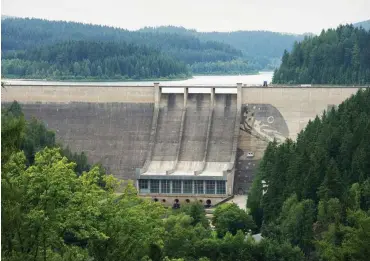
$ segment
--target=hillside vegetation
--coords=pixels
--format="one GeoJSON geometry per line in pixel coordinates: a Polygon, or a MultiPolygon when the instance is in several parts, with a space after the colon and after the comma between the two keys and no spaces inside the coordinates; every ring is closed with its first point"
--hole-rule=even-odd
{"type": "Polygon", "coordinates": [[[282,63],[279,69],[274,72],[273,83],[327,84],[366,84],[370,83],[370,32],[352,25],[340,26],[336,29],[323,30],[319,36],[305,38],[302,42],[294,44],[293,50],[290,52],[285,51],[282,58],[282,63]]]}
{"type": "Polygon", "coordinates": [[[186,77],[190,74],[187,67],[184,63],[170,57],[147,47],[131,44],[111,42],[73,41],[68,41],[23,51],[8,52],[3,55],[2,66],[2,74],[8,77],[35,78],[72,79],[137,79],[186,77]]]}
{"type": "MultiPolygon", "coordinates": [[[[194,64],[204,63],[203,69],[206,65],[208,71],[215,72],[211,64],[221,62],[225,64],[236,60],[243,65],[237,73],[246,73],[250,72],[254,69],[249,66],[241,51],[227,44],[215,41],[201,40],[196,36],[173,33],[142,32],[125,30],[111,27],[71,22],[53,21],[34,19],[9,18],[2,21],[2,53],[6,53],[14,51],[27,51],[45,46],[60,44],[70,41],[109,42],[119,44],[123,42],[130,44],[147,47],[186,64],[190,66],[194,64]]],[[[229,73],[226,66],[223,73],[229,73]]],[[[135,71],[135,75],[141,73],[135,71]]]]}
{"type": "Polygon", "coordinates": [[[324,113],[321,118],[317,117],[299,134],[296,142],[288,140],[279,145],[275,142],[270,143],[266,150],[248,198],[248,205],[256,223],[261,229],[263,236],[282,242],[288,242],[300,248],[305,254],[307,260],[326,260],[330,261],[359,260],[369,260],[370,252],[370,115],[370,88],[359,92],[344,102],[336,109],[324,113]],[[262,181],[266,182],[267,188],[262,188],[262,181]]]}
{"type": "Polygon", "coordinates": [[[359,27],[361,27],[365,29],[366,30],[370,30],[370,20],[366,20],[366,21],[359,22],[354,24],[354,26],[359,27]]]}
{"type": "Polygon", "coordinates": [[[278,146],[275,142],[270,143],[263,159],[248,200],[251,215],[234,204],[224,204],[216,208],[212,222],[216,229],[211,229],[205,215],[205,210],[199,203],[183,204],[180,209],[165,209],[160,203],[138,198],[136,189],[128,181],[122,194],[117,195],[113,192],[121,185],[115,178],[104,173],[99,166],[88,167],[81,158],[62,152],[55,143],[53,134],[39,121],[26,122],[19,106],[15,103],[2,110],[1,132],[2,196],[2,260],[93,260],[212,261],[264,261],[277,260],[292,261],[315,260],[368,261],[370,240],[370,121],[370,88],[359,92],[338,107],[309,123],[306,129],[300,133],[296,143],[289,140],[278,146]],[[263,241],[255,242],[249,235],[249,231],[257,232],[262,231],[263,241]],[[262,179],[268,184],[263,196],[262,179]]]}
{"type": "MultiPolygon", "coordinates": [[[[188,65],[189,70],[195,74],[243,74],[254,73],[260,70],[272,70],[279,66],[281,53],[286,49],[291,50],[294,42],[303,39],[303,35],[291,35],[279,33],[260,31],[240,31],[227,33],[215,32],[203,33],[179,27],[170,26],[154,28],[144,28],[138,31],[130,31],[113,27],[62,21],[51,21],[39,19],[26,19],[10,17],[2,20],[2,52],[6,53],[14,51],[27,51],[44,46],[59,44],[70,41],[109,42],[133,44],[140,46],[144,45],[151,48],[188,65]]],[[[135,72],[138,76],[141,72],[135,72]]]]}
{"type": "Polygon", "coordinates": [[[190,35],[195,36],[204,41],[215,41],[227,44],[237,49],[242,51],[243,55],[247,60],[250,67],[256,70],[272,70],[280,65],[281,55],[285,49],[291,50],[295,41],[301,41],[305,37],[302,35],[296,35],[265,31],[245,31],[223,32],[198,32],[195,30],[186,29],[182,27],[168,26],[163,26],[154,28],[148,27],[139,30],[143,32],[170,33],[174,33],[182,35],[190,35]]]}
{"type": "Polygon", "coordinates": [[[1,132],[1,178],[2,205],[1,250],[2,260],[9,261],[19,260],[52,261],[68,260],[79,261],[93,260],[100,261],[112,260],[139,261],[240,261],[274,260],[303,261],[303,255],[300,249],[286,242],[282,244],[275,240],[265,239],[258,243],[250,237],[246,238],[246,234],[255,229],[255,225],[250,215],[235,204],[226,204],[216,208],[212,222],[216,230],[211,229],[205,214],[204,206],[199,203],[183,204],[180,209],[167,209],[158,202],[137,197],[137,192],[132,183],[127,180],[123,191],[119,181],[110,175],[106,175],[101,167],[86,165],[86,156],[64,152],[55,142],[55,135],[37,120],[26,121],[20,107],[16,102],[2,109],[1,132]],[[123,192],[119,195],[115,193],[119,187],[123,192]]]}

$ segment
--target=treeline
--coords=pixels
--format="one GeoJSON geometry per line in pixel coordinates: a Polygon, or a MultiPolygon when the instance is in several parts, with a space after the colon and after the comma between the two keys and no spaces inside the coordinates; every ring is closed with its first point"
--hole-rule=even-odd
{"type": "Polygon", "coordinates": [[[211,40],[200,40],[198,36],[174,33],[143,32],[137,31],[130,31],[111,27],[71,22],[51,21],[36,19],[7,18],[2,21],[2,52],[5,54],[12,51],[26,51],[44,46],[53,45],[69,41],[110,42],[120,43],[124,42],[141,46],[146,46],[189,65],[196,63],[207,62],[230,61],[241,58],[243,55],[241,51],[227,44],[211,40]]]}
{"type": "Polygon", "coordinates": [[[236,60],[224,62],[220,61],[218,62],[196,63],[192,64],[190,68],[194,75],[195,74],[205,74],[210,75],[214,74],[218,75],[229,74],[239,74],[258,73],[258,71],[253,71],[251,67],[248,63],[247,61],[243,60],[239,59],[241,60],[236,60]]]}
{"type": "Polygon", "coordinates": [[[108,42],[69,41],[24,51],[7,52],[4,56],[2,62],[2,72],[5,77],[36,78],[71,79],[137,79],[187,77],[190,73],[185,64],[154,50],[144,46],[138,46],[133,44],[108,42]]]}
{"type": "MultiPolygon", "coordinates": [[[[83,171],[89,171],[92,167],[88,162],[87,158],[84,152],[80,153],[74,153],[70,151],[70,149],[57,142],[53,131],[47,129],[43,123],[35,118],[31,118],[28,122],[25,118],[20,105],[15,101],[9,105],[2,105],[1,119],[2,123],[1,128],[2,145],[1,150],[1,158],[4,162],[8,160],[12,151],[15,150],[22,150],[25,155],[26,165],[29,166],[34,163],[36,153],[46,147],[52,148],[57,147],[61,148],[60,154],[66,157],[71,161],[75,162],[76,166],[75,170],[78,175],[81,175],[83,171]]],[[[101,170],[101,174],[105,176],[105,171],[101,165],[97,164],[98,168],[101,170]]]]}
{"type": "Polygon", "coordinates": [[[1,252],[3,260],[69,260],[77,261],[81,260],[174,261],[245,261],[278,260],[296,261],[303,260],[303,255],[300,249],[289,244],[267,239],[257,242],[250,236],[250,231],[254,231],[256,227],[250,215],[233,204],[225,204],[216,208],[212,222],[215,228],[211,229],[209,222],[206,217],[204,206],[199,203],[186,204],[177,209],[166,209],[160,203],[139,198],[131,182],[127,182],[122,193],[118,195],[114,192],[123,185],[113,177],[102,172],[98,166],[85,168],[79,174],[76,168],[79,164],[73,163],[75,159],[65,155],[55,144],[54,134],[45,128],[41,122],[26,122],[18,104],[14,103],[9,107],[2,110],[1,132],[2,204],[1,252]]]}
{"type": "Polygon", "coordinates": [[[290,53],[285,51],[282,58],[282,63],[279,69],[274,72],[273,83],[314,84],[365,84],[370,83],[370,32],[352,25],[346,25],[340,26],[336,29],[323,30],[319,36],[305,38],[305,40],[299,43],[295,43],[293,49],[290,53]]]}
{"type": "Polygon", "coordinates": [[[214,41],[227,44],[237,49],[242,51],[244,59],[246,59],[251,67],[252,70],[273,70],[280,65],[281,56],[285,49],[290,50],[296,41],[300,41],[304,39],[304,35],[296,35],[265,31],[246,31],[224,32],[199,32],[181,27],[169,26],[162,26],[154,28],[148,27],[139,30],[143,32],[172,33],[173,34],[188,35],[195,36],[204,41],[214,41]]]}
{"type": "Polygon", "coordinates": [[[307,260],[369,260],[370,228],[370,89],[360,91],[340,105],[323,114],[321,118],[317,117],[299,134],[296,142],[289,140],[279,145],[274,142],[270,143],[261,162],[258,174],[253,183],[248,200],[248,205],[256,223],[262,232],[262,235],[280,242],[288,242],[300,248],[305,254],[307,260]]]}
{"type": "Polygon", "coordinates": [[[361,27],[365,29],[366,30],[370,30],[370,20],[366,20],[366,21],[359,22],[354,24],[354,26],[359,27],[361,27]]]}

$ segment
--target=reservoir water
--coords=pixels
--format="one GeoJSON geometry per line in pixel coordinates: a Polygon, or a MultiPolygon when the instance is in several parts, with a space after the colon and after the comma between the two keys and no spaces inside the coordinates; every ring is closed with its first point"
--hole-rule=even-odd
{"type": "Polygon", "coordinates": [[[236,83],[241,83],[249,85],[262,85],[264,81],[271,82],[273,74],[273,72],[260,72],[259,74],[251,75],[244,75],[206,76],[193,76],[193,78],[185,80],[171,81],[132,81],[124,82],[120,81],[114,82],[109,81],[101,82],[94,81],[90,82],[76,81],[57,81],[35,80],[11,79],[2,79],[3,82],[10,84],[35,85],[100,85],[98,86],[111,85],[109,86],[115,85],[119,86],[126,85],[130,86],[141,85],[153,85],[153,82],[160,82],[160,86],[199,85],[236,85],[236,83]]]}

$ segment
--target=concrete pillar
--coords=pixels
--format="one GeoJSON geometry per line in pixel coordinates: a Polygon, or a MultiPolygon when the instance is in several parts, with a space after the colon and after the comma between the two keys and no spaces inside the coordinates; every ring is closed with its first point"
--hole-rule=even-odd
{"type": "Polygon", "coordinates": [[[154,99],[156,108],[158,105],[159,107],[161,93],[161,89],[159,85],[159,83],[154,83],[154,99]]]}
{"type": "Polygon", "coordinates": [[[192,180],[192,194],[194,194],[194,180],[192,180]]]}
{"type": "Polygon", "coordinates": [[[181,194],[183,194],[183,188],[184,182],[185,181],[181,180],[181,194]]]}
{"type": "Polygon", "coordinates": [[[207,181],[203,180],[203,194],[206,194],[206,182],[207,181]]]}
{"type": "Polygon", "coordinates": [[[186,108],[188,95],[188,87],[185,87],[184,90],[184,108],[186,108]]]}
{"type": "Polygon", "coordinates": [[[211,104],[213,107],[215,95],[215,88],[211,88],[211,104]]]}
{"type": "Polygon", "coordinates": [[[241,109],[242,103],[242,83],[237,83],[237,109],[241,109]]]}
{"type": "Polygon", "coordinates": [[[168,181],[170,182],[170,194],[172,194],[172,189],[173,187],[172,180],[168,181]]]}
{"type": "Polygon", "coordinates": [[[148,188],[150,194],[151,191],[151,181],[149,178],[148,183],[148,188]]]}
{"type": "Polygon", "coordinates": [[[161,180],[159,180],[159,193],[161,193],[161,180]]]}
{"type": "Polygon", "coordinates": [[[217,181],[215,181],[215,193],[213,194],[217,194],[217,181]]]}

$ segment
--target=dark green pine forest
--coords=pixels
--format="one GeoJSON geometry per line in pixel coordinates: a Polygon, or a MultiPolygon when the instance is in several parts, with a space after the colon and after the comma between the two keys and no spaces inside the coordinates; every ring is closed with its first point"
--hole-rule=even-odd
{"type": "Polygon", "coordinates": [[[305,35],[299,35],[265,31],[245,31],[223,32],[198,32],[195,30],[190,30],[182,27],[168,26],[162,26],[157,28],[147,27],[140,30],[142,32],[173,33],[184,35],[190,35],[195,36],[204,41],[215,41],[228,44],[242,51],[243,55],[247,60],[250,67],[256,70],[273,70],[280,65],[281,56],[285,49],[290,50],[293,46],[294,42],[303,40],[305,35]]]}
{"type": "Polygon", "coordinates": [[[354,26],[359,27],[361,27],[365,29],[366,30],[370,30],[370,20],[366,20],[366,21],[359,22],[354,24],[354,26]]]}
{"type": "Polygon", "coordinates": [[[311,37],[306,37],[303,41],[295,43],[291,52],[285,51],[282,57],[282,62],[280,67],[274,72],[273,83],[310,84],[346,84],[350,85],[357,84],[366,84],[370,83],[370,31],[350,25],[342,25],[335,29],[323,30],[319,36],[311,37]]]}
{"type": "Polygon", "coordinates": [[[69,41],[51,45],[44,46],[24,51],[7,52],[3,57],[2,66],[2,73],[7,76],[26,78],[46,78],[51,77],[55,79],[140,79],[186,77],[190,75],[186,64],[145,46],[140,46],[123,42],[119,43],[114,42],[82,41],[69,41]]]}
{"type": "Polygon", "coordinates": [[[269,143],[259,167],[259,171],[254,180],[248,199],[248,206],[255,222],[264,237],[281,242],[287,242],[300,248],[305,255],[305,260],[325,260],[329,261],[362,260],[369,260],[370,252],[370,120],[370,89],[360,91],[343,103],[311,121],[304,130],[299,134],[296,142],[288,140],[279,145],[275,142],[269,143]],[[266,183],[267,187],[262,185],[262,181],[266,183]]]}
{"type": "Polygon", "coordinates": [[[254,73],[260,70],[271,70],[279,65],[280,57],[284,49],[290,49],[295,41],[303,38],[303,36],[287,35],[278,33],[266,32],[199,33],[195,31],[177,27],[144,28],[138,31],[130,31],[112,27],[71,22],[51,21],[36,19],[7,18],[2,20],[2,64],[3,77],[65,79],[92,79],[96,78],[103,79],[111,78],[124,79],[143,79],[159,77],[174,78],[180,78],[187,77],[191,74],[243,74],[254,73]],[[76,54],[72,61],[68,60],[62,61],[44,60],[50,56],[46,53],[64,46],[72,47],[70,42],[89,41],[91,45],[107,43],[119,45],[122,43],[126,45],[133,44],[138,51],[132,54],[133,58],[142,58],[143,54],[139,51],[146,47],[147,53],[142,64],[138,65],[126,75],[126,68],[116,67],[116,60],[122,55],[108,52],[108,62],[107,71],[103,69],[105,57],[94,57],[95,61],[100,59],[102,72],[94,66],[88,70],[78,69],[86,66],[87,59],[93,65],[91,60],[79,55],[74,51],[69,51],[76,54]],[[162,66],[150,61],[159,59],[170,66],[162,66]],[[37,57],[32,54],[42,49],[43,54],[37,57]],[[75,71],[73,67],[76,61],[79,65],[75,71]],[[30,68],[28,72],[24,70],[25,64],[30,68]],[[47,65],[54,68],[48,70],[44,69],[47,65]],[[33,56],[33,60],[22,59],[33,56]],[[152,73],[158,68],[159,72],[152,73]],[[182,68],[184,63],[186,67],[182,68]]]}
{"type": "Polygon", "coordinates": [[[211,41],[201,41],[196,36],[162,33],[148,33],[119,29],[111,27],[70,22],[52,21],[33,19],[7,18],[2,21],[2,52],[5,56],[2,60],[2,69],[4,76],[11,77],[66,79],[113,79],[140,79],[163,78],[185,78],[190,76],[192,64],[204,64],[207,69],[199,73],[247,73],[252,71],[240,51],[227,44],[211,41]],[[89,49],[98,50],[99,56],[93,55],[89,49]],[[58,60],[54,53],[57,49],[61,52],[58,60]],[[214,67],[212,63],[221,63],[223,67],[214,67]],[[60,58],[63,51],[69,59],[60,58]],[[45,67],[51,67],[48,71],[45,67]]]}

